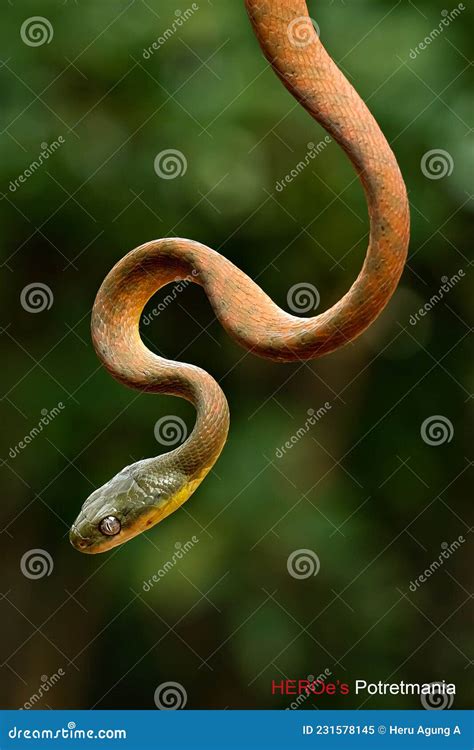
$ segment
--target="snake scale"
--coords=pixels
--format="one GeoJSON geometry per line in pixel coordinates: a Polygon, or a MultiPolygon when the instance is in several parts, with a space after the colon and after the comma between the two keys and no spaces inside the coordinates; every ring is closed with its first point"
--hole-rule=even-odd
{"type": "Polygon", "coordinates": [[[166,454],[133,463],[88,497],[71,529],[69,538],[76,549],[88,553],[104,552],[143,532],[170,514],[190,497],[216,461],[226,441],[229,425],[229,412],[226,399],[216,380],[199,367],[158,357],[143,344],[139,332],[140,317],[147,301],[162,287],[178,279],[191,279],[203,288],[220,323],[233,339],[256,355],[283,362],[315,358],[335,350],[357,337],[373,322],[392,296],[404,267],[409,239],[409,210],[405,186],[395,157],[370,111],[325,50],[312,23],[304,0],[245,0],[247,12],[266,59],[289,92],[347,153],[360,179],[366,195],[370,225],[369,244],[361,272],[347,293],[330,309],[314,317],[303,319],[281,310],[258,285],[222,255],[195,241],[170,237],[149,242],[128,253],[107,275],[96,297],[92,314],[92,338],[97,354],[108,372],[121,383],[137,390],[183,397],[192,403],[196,410],[195,428],[184,443],[166,454]]]}

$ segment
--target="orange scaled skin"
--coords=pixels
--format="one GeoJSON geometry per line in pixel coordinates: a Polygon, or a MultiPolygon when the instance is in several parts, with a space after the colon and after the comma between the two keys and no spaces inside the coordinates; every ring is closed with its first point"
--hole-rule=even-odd
{"type": "MultiPolygon", "coordinates": [[[[262,50],[285,87],[343,148],[353,163],[365,190],[370,220],[370,240],[362,270],[350,289],[332,308],[313,318],[300,319],[283,311],[249,278],[228,260],[211,249],[191,240],[171,238],[149,242],[126,255],[109,273],[98,292],[92,315],[92,336],[97,353],[109,372],[123,384],[141,390],[184,397],[195,405],[197,412],[195,428],[187,441],[169,454],[132,465],[133,475],[143,487],[154,474],[161,479],[164,472],[178,470],[186,479],[185,486],[156,513],[147,509],[148,515],[110,539],[76,536],[86,518],[90,535],[91,522],[87,500],[71,533],[71,541],[79,549],[90,552],[103,551],[127,540],[175,510],[194,491],[217,459],[226,441],[229,423],[228,405],[222,390],[209,374],[197,367],[160,358],[146,349],[139,335],[140,316],[147,301],[161,287],[179,278],[189,278],[203,287],[219,320],[230,336],[257,355],[280,361],[291,361],[314,358],[335,350],[354,339],[372,323],[387,303],[396,288],[405,263],[409,238],[409,212],[405,186],[394,155],[369,110],[324,49],[310,21],[305,0],[246,0],[247,11],[262,50]]],[[[116,502],[111,506],[119,516],[121,509],[116,502]]],[[[95,501],[94,519],[99,517],[95,501]]]]}

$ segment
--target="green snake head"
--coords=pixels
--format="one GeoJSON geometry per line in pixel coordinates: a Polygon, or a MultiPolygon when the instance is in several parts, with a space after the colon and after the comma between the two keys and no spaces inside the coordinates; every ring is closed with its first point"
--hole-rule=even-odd
{"type": "Polygon", "coordinates": [[[191,481],[175,466],[171,467],[165,456],[144,460],[125,468],[107,483],[92,493],[84,503],[78,516],[71,528],[69,536],[72,545],[81,552],[92,554],[103,552],[121,544],[151,527],[171,513],[188,498],[195,488],[195,483],[191,481]]]}

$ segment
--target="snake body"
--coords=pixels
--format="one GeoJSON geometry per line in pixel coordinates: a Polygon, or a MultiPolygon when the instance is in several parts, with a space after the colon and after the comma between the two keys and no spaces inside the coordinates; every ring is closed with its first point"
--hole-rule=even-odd
{"type": "Polygon", "coordinates": [[[187,441],[171,452],[132,464],[87,498],[70,532],[71,543],[80,551],[92,553],[105,551],[127,540],[166,517],[187,500],[215,463],[226,441],[229,425],[229,409],[221,388],[210,374],[195,366],[158,357],[143,344],[139,332],[140,317],[147,301],[162,287],[179,279],[190,279],[202,286],[221,324],[233,339],[256,355],[283,362],[315,358],[337,349],[361,334],[381,312],[395,290],[405,263],[409,237],[409,211],[405,186],[395,157],[370,111],[324,49],[312,23],[304,0],[246,0],[246,7],[258,41],[273,70],[293,96],[349,155],[366,193],[370,225],[369,245],[362,270],[350,289],[332,308],[315,317],[303,319],[281,310],[259,286],[222,255],[197,242],[176,237],[147,242],[126,255],[107,275],[96,297],[92,317],[92,338],[97,354],[110,374],[123,384],[139,390],[183,397],[196,407],[196,423],[187,441]]]}

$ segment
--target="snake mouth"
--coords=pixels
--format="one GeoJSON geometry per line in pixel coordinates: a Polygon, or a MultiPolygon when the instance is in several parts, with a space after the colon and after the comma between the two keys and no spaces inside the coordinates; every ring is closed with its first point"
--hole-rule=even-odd
{"type": "Polygon", "coordinates": [[[73,524],[69,532],[69,539],[72,546],[76,549],[82,552],[88,552],[87,548],[92,546],[93,542],[91,539],[88,539],[81,534],[75,524],[73,524]]]}
{"type": "Polygon", "coordinates": [[[69,533],[69,539],[72,546],[78,551],[85,554],[93,555],[102,552],[107,551],[111,545],[106,543],[105,539],[109,539],[104,537],[104,542],[98,544],[97,541],[91,538],[84,538],[73,525],[69,533]]]}

